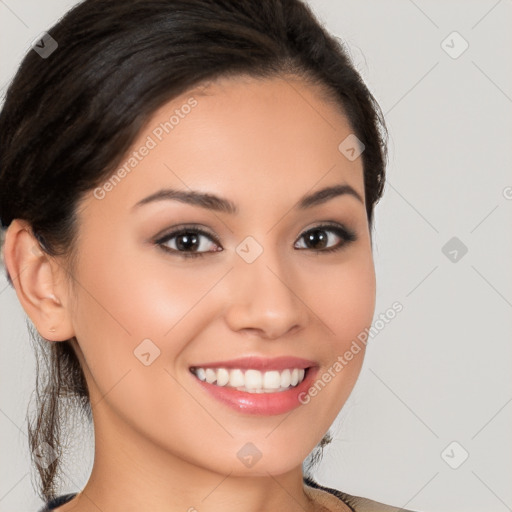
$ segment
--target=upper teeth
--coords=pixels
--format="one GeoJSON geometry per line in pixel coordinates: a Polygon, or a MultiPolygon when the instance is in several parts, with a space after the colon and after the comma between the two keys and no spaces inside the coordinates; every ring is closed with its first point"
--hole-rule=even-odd
{"type": "Polygon", "coordinates": [[[212,368],[203,368],[197,367],[192,369],[193,373],[201,380],[215,385],[234,387],[242,391],[246,391],[256,393],[282,391],[297,385],[304,379],[305,369],[301,368],[286,369],[282,371],[273,370],[262,372],[255,369],[250,369],[244,370],[240,369],[212,368]]]}

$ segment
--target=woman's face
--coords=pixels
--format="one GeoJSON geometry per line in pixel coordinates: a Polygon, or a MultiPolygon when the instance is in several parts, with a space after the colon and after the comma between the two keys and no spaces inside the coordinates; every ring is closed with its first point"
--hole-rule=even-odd
{"type": "Polygon", "coordinates": [[[345,116],[332,104],[326,103],[315,89],[299,80],[230,78],[189,92],[160,108],[140,134],[113,178],[87,195],[79,207],[78,257],[69,315],[79,346],[79,356],[88,381],[98,443],[115,440],[115,448],[142,462],[151,453],[152,460],[179,461],[226,474],[279,474],[298,467],[326,432],[351,392],[363,361],[362,349],[349,362],[344,356],[359,333],[372,323],[375,301],[375,276],[365,204],[362,160],[338,147],[352,132],[345,116]],[[275,390],[295,382],[304,372],[306,381],[287,391],[275,390]],[[163,190],[173,190],[153,200],[146,199],[163,190]],[[202,382],[199,377],[220,379],[218,383],[202,382]],[[306,391],[317,382],[314,397],[306,391]],[[258,392],[261,378],[266,389],[258,392]],[[242,383],[248,391],[236,390],[242,383]],[[195,375],[190,369],[204,368],[195,375]]]}

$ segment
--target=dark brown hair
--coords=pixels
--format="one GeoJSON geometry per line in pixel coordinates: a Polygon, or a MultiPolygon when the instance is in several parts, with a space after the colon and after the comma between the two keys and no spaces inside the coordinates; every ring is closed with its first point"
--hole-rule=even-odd
{"type": "MultiPolygon", "coordinates": [[[[260,78],[291,75],[322,88],[344,111],[355,134],[365,146],[362,156],[368,221],[371,231],[374,207],[384,191],[387,134],[381,110],[351,62],[343,44],[325,30],[306,4],[299,0],[86,0],[67,13],[48,33],[59,45],[46,59],[32,49],[25,57],[7,91],[0,117],[0,217],[4,229],[16,218],[27,220],[43,250],[50,256],[63,256],[68,263],[69,277],[73,277],[73,255],[77,233],[76,206],[83,197],[109,177],[131,145],[140,130],[160,106],[193,87],[226,76],[246,75],[260,78]]],[[[56,482],[61,466],[61,424],[69,408],[81,411],[90,421],[91,413],[86,381],[70,341],[48,342],[32,329],[32,336],[39,355],[36,389],[36,412],[28,418],[29,442],[33,455],[42,445],[51,447],[34,460],[41,478],[39,493],[45,501],[57,496],[56,482]]],[[[318,447],[322,448],[329,441],[327,435],[318,447]]],[[[11,285],[13,276],[6,275],[11,285]]]]}

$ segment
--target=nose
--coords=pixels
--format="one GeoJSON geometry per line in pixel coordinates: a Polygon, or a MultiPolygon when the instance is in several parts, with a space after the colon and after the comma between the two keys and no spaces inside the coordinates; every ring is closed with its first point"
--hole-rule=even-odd
{"type": "Polygon", "coordinates": [[[299,330],[304,327],[309,320],[309,311],[298,289],[298,279],[294,278],[293,271],[290,267],[286,269],[273,258],[261,257],[251,264],[241,260],[236,263],[235,268],[230,277],[229,304],[225,314],[225,319],[230,329],[237,332],[251,332],[264,339],[275,339],[299,330]]]}

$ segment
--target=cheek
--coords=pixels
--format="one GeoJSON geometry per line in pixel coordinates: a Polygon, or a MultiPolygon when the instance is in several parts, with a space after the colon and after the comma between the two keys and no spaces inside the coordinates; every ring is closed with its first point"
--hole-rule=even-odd
{"type": "Polygon", "coordinates": [[[370,251],[354,252],[338,265],[321,268],[317,266],[314,276],[314,284],[308,297],[308,303],[312,305],[315,314],[322,322],[324,336],[322,346],[324,364],[320,368],[315,381],[305,401],[310,401],[316,415],[323,418],[324,424],[331,424],[346,401],[354,386],[361,369],[365,352],[365,342],[366,329],[370,327],[374,314],[375,302],[376,280],[373,259],[370,251]]]}
{"type": "MultiPolygon", "coordinates": [[[[118,251],[110,251],[101,255],[93,251],[81,260],[80,282],[85,284],[80,290],[74,321],[76,334],[83,357],[83,366],[89,383],[91,402],[99,422],[113,411],[125,425],[140,426],[147,436],[161,442],[169,438],[170,429],[181,439],[186,439],[190,432],[190,422],[176,422],[176,411],[187,411],[210,428],[215,428],[215,424],[179,381],[183,378],[181,354],[188,344],[212,320],[208,314],[213,308],[211,301],[201,299],[224,272],[220,269],[211,269],[206,272],[181,272],[169,266],[163,257],[157,265],[154,258],[150,263],[148,256],[118,251]],[[99,257],[103,263],[100,267],[95,267],[99,257]]],[[[188,449],[182,447],[184,457],[188,449]]]]}
{"type": "Polygon", "coordinates": [[[180,355],[190,339],[194,338],[211,320],[212,302],[204,299],[212,287],[226,271],[223,267],[196,266],[196,271],[185,270],[186,262],[179,264],[150,248],[143,250],[134,248],[130,243],[111,238],[108,245],[95,242],[80,261],[77,307],[74,319],[75,331],[89,371],[101,395],[109,390],[129,372],[131,381],[138,380],[140,389],[150,387],[161,389],[154,380],[157,367],[162,375],[165,367],[171,371],[181,363],[180,355]]]}
{"type": "Polygon", "coordinates": [[[368,251],[354,251],[348,259],[337,264],[323,267],[317,265],[310,273],[313,280],[305,297],[317,317],[323,322],[325,329],[331,336],[331,349],[336,352],[346,349],[354,339],[370,325],[374,314],[376,286],[376,279],[372,254],[368,251]]]}
{"type": "Polygon", "coordinates": [[[93,322],[96,329],[106,329],[116,337],[129,337],[132,343],[147,338],[161,339],[170,337],[176,326],[186,324],[186,320],[203,297],[222,274],[222,269],[205,266],[197,266],[191,271],[187,266],[187,262],[168,256],[156,247],[136,247],[128,241],[111,239],[108,244],[109,249],[93,249],[101,243],[89,244],[94,246],[80,263],[80,281],[85,284],[78,313],[82,322],[93,322]],[[102,262],[100,266],[96,265],[97,260],[102,262]]]}

